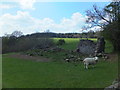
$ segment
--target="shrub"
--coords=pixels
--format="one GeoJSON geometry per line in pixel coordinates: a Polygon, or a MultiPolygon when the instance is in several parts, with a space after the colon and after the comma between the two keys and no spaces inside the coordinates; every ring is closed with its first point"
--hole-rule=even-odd
{"type": "Polygon", "coordinates": [[[14,52],[25,51],[26,50],[38,48],[39,49],[40,48],[41,49],[50,47],[54,45],[53,40],[48,38],[35,38],[21,37],[23,38],[20,37],[16,38],[18,37],[15,38],[11,37],[13,38],[9,37],[11,38],[5,37],[3,37],[2,40],[3,41],[2,44],[2,53],[14,52]]]}
{"type": "Polygon", "coordinates": [[[54,46],[53,40],[48,38],[39,38],[38,41],[40,43],[36,44],[37,45],[33,48],[39,49],[43,49],[48,48],[54,46]]]}
{"type": "Polygon", "coordinates": [[[63,39],[59,39],[57,43],[57,45],[61,45],[65,44],[65,40],[63,39]]]}

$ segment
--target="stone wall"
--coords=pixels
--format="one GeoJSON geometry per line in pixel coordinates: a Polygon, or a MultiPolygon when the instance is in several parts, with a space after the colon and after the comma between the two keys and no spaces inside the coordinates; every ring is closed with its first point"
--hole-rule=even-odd
{"type": "Polygon", "coordinates": [[[101,37],[97,39],[96,52],[99,53],[104,53],[105,51],[105,41],[103,37],[101,37]]]}
{"type": "Polygon", "coordinates": [[[83,54],[96,55],[100,53],[104,53],[105,47],[105,42],[103,37],[101,37],[97,39],[97,43],[96,43],[91,40],[89,40],[81,39],[79,45],[78,43],[77,53],[78,51],[83,54]]]}
{"type": "Polygon", "coordinates": [[[96,43],[95,43],[91,40],[87,40],[81,39],[79,44],[78,45],[79,52],[83,54],[94,54],[96,45],[96,43]]]}

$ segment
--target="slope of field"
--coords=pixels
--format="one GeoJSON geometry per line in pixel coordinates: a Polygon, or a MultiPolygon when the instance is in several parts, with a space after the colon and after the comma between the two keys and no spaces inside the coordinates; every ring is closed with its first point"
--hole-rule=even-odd
{"type": "Polygon", "coordinates": [[[69,63],[51,62],[37,62],[26,60],[21,59],[17,58],[12,58],[8,56],[4,55],[3,58],[3,88],[103,88],[111,84],[111,83],[117,76],[117,62],[115,61],[111,62],[107,61],[101,61],[97,64],[95,68],[92,68],[92,66],[89,70],[85,70],[83,64],[81,63],[76,64],[76,65],[73,63],[69,63]]]}
{"type": "MultiPolygon", "coordinates": [[[[36,62],[33,60],[22,59],[18,57],[9,57],[12,55],[10,54],[4,54],[3,57],[2,61],[3,65],[3,88],[103,88],[110,85],[115,78],[116,80],[116,78],[118,74],[118,65],[117,58],[111,58],[115,60],[107,61],[105,61],[101,59],[100,60],[94,69],[91,66],[89,70],[85,70],[82,62],[74,63],[56,62],[36,62]]],[[[63,39],[67,42],[63,45],[59,47],[61,47],[67,50],[72,50],[76,49],[77,44],[79,43],[79,39],[74,38],[65,38],[63,39]]],[[[60,52],[57,53],[46,53],[45,56],[54,58],[58,60],[63,58],[64,53],[60,52]]],[[[106,52],[112,52],[112,46],[107,40],[106,48],[106,52]]],[[[56,41],[60,39],[58,38],[54,38],[55,42],[58,42],[56,41]]],[[[15,54],[13,53],[12,53],[13,56],[15,54]]],[[[94,39],[95,41],[97,40],[95,39],[94,39]]]]}

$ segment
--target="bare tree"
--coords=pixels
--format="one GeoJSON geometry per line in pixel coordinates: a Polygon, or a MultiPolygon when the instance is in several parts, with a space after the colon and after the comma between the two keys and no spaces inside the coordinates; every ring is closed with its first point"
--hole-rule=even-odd
{"type": "Polygon", "coordinates": [[[102,28],[104,25],[112,23],[111,22],[111,21],[109,17],[107,11],[106,13],[104,9],[99,9],[101,8],[97,9],[99,8],[95,5],[93,5],[93,10],[87,10],[86,12],[87,18],[86,22],[87,24],[91,24],[91,26],[89,28],[93,27],[98,26],[102,28]]]}
{"type": "Polygon", "coordinates": [[[19,37],[23,35],[24,34],[20,31],[15,31],[10,35],[12,36],[19,37]]]}
{"type": "Polygon", "coordinates": [[[120,42],[119,44],[120,40],[120,1],[114,1],[112,2],[108,5],[103,8],[104,9],[99,8],[95,5],[93,5],[93,10],[87,10],[86,12],[87,18],[86,22],[87,24],[91,24],[89,28],[97,26],[98,28],[98,26],[102,28],[103,30],[102,35],[104,35],[107,39],[111,40],[111,41],[113,44],[115,52],[116,50],[120,50],[120,42]]]}
{"type": "Polygon", "coordinates": [[[118,2],[111,2],[109,5],[105,6],[102,10],[101,8],[96,6],[97,5],[93,5],[93,10],[87,10],[86,12],[87,18],[86,23],[91,24],[91,27],[98,26],[102,27],[102,28],[106,25],[110,24],[115,21],[117,21],[120,13],[120,1],[116,1],[118,2]]]}

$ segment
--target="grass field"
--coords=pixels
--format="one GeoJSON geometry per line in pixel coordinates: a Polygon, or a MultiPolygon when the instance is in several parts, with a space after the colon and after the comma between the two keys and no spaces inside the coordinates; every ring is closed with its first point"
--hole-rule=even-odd
{"type": "MultiPolygon", "coordinates": [[[[67,44],[65,44],[60,47],[68,50],[75,50],[76,49],[78,44],[80,40],[79,38],[54,38],[55,42],[56,42],[60,39],[64,39],[66,43],[67,44]]],[[[110,42],[106,40],[105,43],[106,41],[105,48],[105,52],[107,53],[111,53],[113,51],[113,47],[111,43],[110,42]]],[[[88,40],[92,40],[96,42],[98,40],[95,38],[91,38],[88,40]]],[[[83,39],[85,39],[84,37],[83,39]]]]}
{"type": "Polygon", "coordinates": [[[103,61],[99,62],[96,68],[94,69],[86,70],[83,68],[83,64],[79,63],[76,67],[74,64],[70,63],[51,62],[46,62],[48,63],[42,62],[37,63],[39,62],[21,60],[21,59],[12,58],[5,56],[3,58],[3,87],[6,88],[18,88],[22,87],[23,88],[86,88],[103,88],[111,84],[111,83],[117,76],[117,62],[107,62],[103,61]]]}
{"type": "MultiPolygon", "coordinates": [[[[110,85],[114,79],[116,79],[118,72],[118,62],[115,60],[111,61],[104,61],[101,59],[95,68],[90,68],[89,70],[85,70],[82,62],[76,63],[55,62],[39,62],[24,60],[19,58],[15,58],[8,56],[11,54],[5,54],[4,53],[2,62],[3,68],[3,78],[2,85],[3,83],[3,88],[103,88],[110,85]]],[[[66,44],[61,46],[63,48],[69,50],[74,50],[76,47],[78,43],[79,39],[71,39],[65,38],[66,44]]],[[[48,57],[50,57],[50,55],[53,55],[52,59],[53,58],[58,59],[62,59],[63,53],[52,53],[48,54],[48,57]]],[[[106,52],[112,52],[112,46],[108,41],[106,47],[106,52]]],[[[56,39],[55,37],[55,40],[58,40],[58,38],[56,39]]]]}

